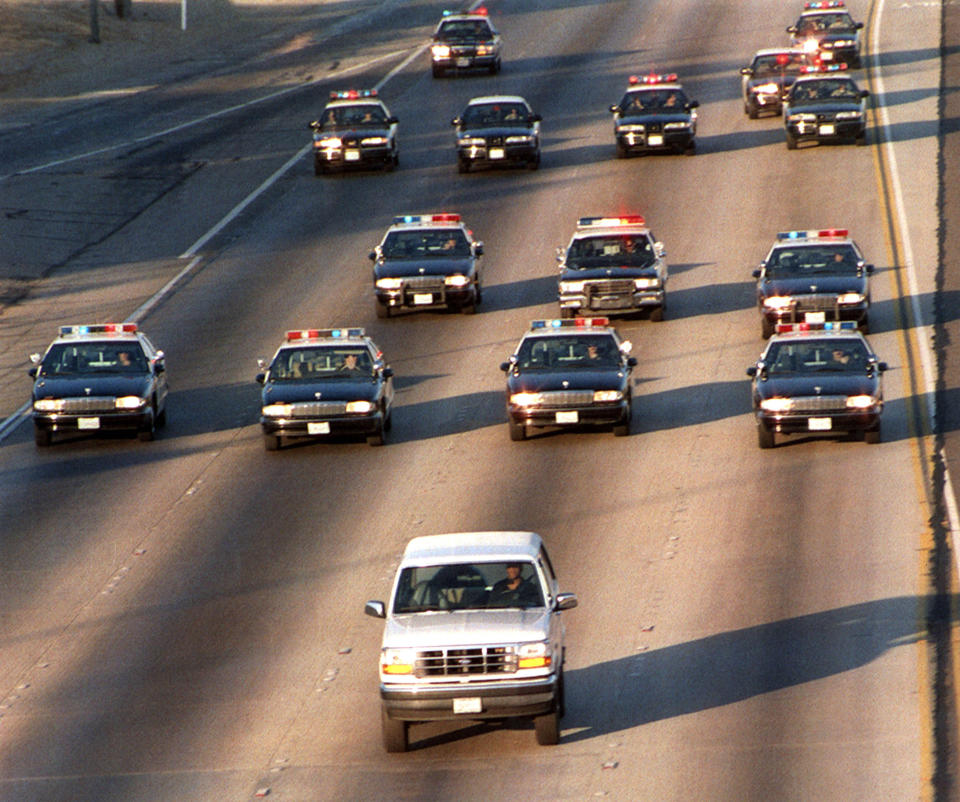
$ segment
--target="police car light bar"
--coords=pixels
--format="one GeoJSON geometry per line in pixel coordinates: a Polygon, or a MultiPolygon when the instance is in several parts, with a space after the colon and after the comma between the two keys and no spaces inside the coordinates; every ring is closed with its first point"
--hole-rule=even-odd
{"type": "Polygon", "coordinates": [[[811,10],[832,9],[845,8],[844,0],[807,0],[804,5],[805,10],[811,10]]]}
{"type": "Polygon", "coordinates": [[[365,330],[359,326],[352,328],[320,329],[298,330],[291,330],[286,332],[285,338],[287,342],[314,339],[340,339],[365,336],[365,330]]]}
{"type": "Polygon", "coordinates": [[[777,235],[778,240],[808,239],[827,238],[840,238],[847,237],[849,233],[848,229],[833,228],[817,230],[779,232],[777,235]]]}
{"type": "Polygon", "coordinates": [[[828,64],[818,60],[816,64],[803,66],[802,71],[807,74],[843,71],[847,70],[848,66],[845,62],[828,64]]]}
{"type": "Polygon", "coordinates": [[[631,86],[641,84],[651,85],[656,84],[674,82],[678,80],[678,76],[676,73],[664,74],[657,74],[652,72],[642,76],[633,75],[629,76],[629,83],[631,86]]]}
{"type": "Polygon", "coordinates": [[[808,322],[796,323],[778,323],[776,326],[776,333],[804,332],[815,331],[853,331],[857,330],[857,321],[829,321],[821,323],[812,323],[808,322]]]}
{"type": "Polygon", "coordinates": [[[329,96],[331,100],[338,99],[355,99],[362,98],[377,97],[378,93],[376,89],[366,89],[360,90],[353,89],[347,90],[331,91],[329,96]]]}
{"type": "Polygon", "coordinates": [[[535,320],[531,322],[530,330],[537,330],[549,328],[575,328],[604,327],[609,325],[609,318],[605,317],[595,317],[593,318],[555,319],[543,320],[535,320]]]}
{"type": "Polygon", "coordinates": [[[457,213],[440,213],[442,214],[424,215],[411,215],[395,216],[393,219],[393,225],[402,224],[419,224],[442,223],[457,223],[461,222],[461,216],[457,213]]]}
{"type": "Polygon", "coordinates": [[[641,215],[623,215],[618,217],[583,217],[578,219],[577,227],[600,227],[629,226],[633,225],[646,226],[645,218],[641,215]]]}
{"type": "Polygon", "coordinates": [[[106,323],[102,324],[74,325],[64,326],[59,327],[59,333],[61,337],[68,336],[83,336],[89,334],[116,334],[133,333],[138,330],[136,323],[106,323]]]}

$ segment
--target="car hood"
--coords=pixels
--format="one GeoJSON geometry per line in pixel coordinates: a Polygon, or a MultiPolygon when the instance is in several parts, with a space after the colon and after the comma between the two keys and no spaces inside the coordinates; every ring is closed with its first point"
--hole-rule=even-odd
{"type": "Polygon", "coordinates": [[[472,127],[462,128],[458,136],[463,137],[498,137],[521,136],[529,136],[535,134],[535,128],[531,126],[520,125],[518,126],[506,126],[472,127]]]}
{"type": "Polygon", "coordinates": [[[361,139],[371,137],[389,137],[390,133],[390,127],[356,127],[352,128],[345,128],[333,130],[326,130],[314,134],[314,139],[322,139],[337,137],[343,139],[361,139]]]}
{"type": "Polygon", "coordinates": [[[816,36],[817,41],[821,43],[833,43],[839,41],[857,41],[857,31],[852,31],[844,33],[828,33],[816,36]]]}
{"type": "Polygon", "coordinates": [[[375,278],[402,277],[424,275],[447,275],[460,274],[467,275],[471,273],[473,268],[473,259],[471,257],[449,258],[441,258],[386,260],[375,265],[375,278]]]}
{"type": "Polygon", "coordinates": [[[789,102],[789,107],[788,114],[797,113],[817,114],[820,113],[835,113],[845,111],[861,111],[861,100],[854,100],[837,99],[833,100],[799,101],[794,100],[789,102]]]}
{"type": "Polygon", "coordinates": [[[591,390],[624,389],[626,379],[626,375],[623,371],[611,369],[594,371],[594,370],[579,369],[561,373],[532,370],[518,373],[511,373],[508,377],[508,389],[509,393],[575,390],[591,390]]]}
{"type": "Polygon", "coordinates": [[[774,84],[783,89],[791,87],[798,77],[795,75],[790,75],[772,74],[774,75],[754,76],[749,78],[747,83],[750,88],[766,84],[774,84]]]}
{"type": "Polygon", "coordinates": [[[692,119],[690,112],[682,110],[676,111],[669,111],[654,112],[643,114],[637,114],[621,115],[618,120],[618,124],[622,125],[627,124],[637,125],[642,124],[646,125],[653,123],[688,122],[692,119]]]}
{"type": "Polygon", "coordinates": [[[834,276],[822,274],[805,277],[765,279],[760,283],[763,294],[769,296],[780,295],[784,296],[815,293],[822,294],[838,294],[846,292],[855,292],[866,293],[866,281],[864,277],[854,275],[850,276],[834,276]]]}
{"type": "Polygon", "coordinates": [[[873,394],[879,391],[879,378],[877,373],[869,374],[865,372],[844,372],[834,373],[823,371],[818,373],[777,375],[756,381],[757,394],[761,399],[774,397],[823,396],[873,394]]]}
{"type": "Polygon", "coordinates": [[[657,278],[659,274],[655,265],[647,267],[623,266],[608,266],[582,269],[570,268],[564,269],[561,275],[561,281],[575,281],[611,278],[657,278]]]}
{"type": "Polygon", "coordinates": [[[143,375],[87,375],[82,377],[68,378],[56,378],[40,377],[34,384],[33,397],[37,399],[44,398],[56,398],[136,395],[141,397],[150,393],[151,377],[143,375]]]}
{"type": "Polygon", "coordinates": [[[320,383],[307,381],[273,382],[267,383],[262,392],[262,401],[264,405],[270,403],[287,403],[321,401],[375,400],[377,393],[377,382],[373,378],[359,381],[340,379],[320,383]]]}
{"type": "Polygon", "coordinates": [[[442,646],[486,645],[544,640],[548,639],[550,615],[545,607],[526,609],[470,610],[429,612],[391,616],[385,622],[383,646],[387,648],[428,648],[442,646]]]}

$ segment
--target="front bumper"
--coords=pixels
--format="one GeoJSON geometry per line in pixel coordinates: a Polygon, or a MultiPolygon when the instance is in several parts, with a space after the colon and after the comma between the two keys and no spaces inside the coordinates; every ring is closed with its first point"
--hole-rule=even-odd
{"type": "Polygon", "coordinates": [[[620,312],[627,313],[640,309],[662,307],[665,302],[665,289],[656,290],[636,290],[631,293],[606,293],[598,291],[589,294],[585,293],[561,293],[558,297],[559,304],[561,309],[587,312],[615,313],[620,312]]]}
{"type": "Polygon", "coordinates": [[[488,69],[496,65],[499,57],[499,53],[479,54],[454,54],[444,57],[432,56],[432,64],[434,68],[441,70],[478,69],[488,69]]]}
{"type": "Polygon", "coordinates": [[[627,152],[639,152],[668,150],[675,151],[688,149],[693,143],[695,139],[695,131],[691,129],[676,129],[657,132],[617,132],[616,139],[618,147],[627,152]]]}
{"type": "Polygon", "coordinates": [[[380,432],[383,427],[383,417],[379,410],[372,414],[322,418],[285,418],[261,416],[260,421],[263,433],[267,435],[281,435],[287,437],[317,437],[343,435],[365,435],[380,432]]]}
{"type": "Polygon", "coordinates": [[[873,410],[852,412],[845,411],[779,414],[772,414],[761,411],[755,412],[757,423],[770,431],[787,434],[821,434],[858,432],[875,429],[879,425],[882,407],[873,410]]]}
{"type": "Polygon", "coordinates": [[[822,314],[827,321],[855,321],[861,326],[868,320],[869,302],[837,306],[827,309],[807,309],[792,307],[774,309],[764,306],[759,307],[761,314],[770,326],[774,327],[779,323],[805,322],[805,317],[807,313],[818,315],[822,314]]]}
{"type": "Polygon", "coordinates": [[[507,414],[514,423],[534,427],[573,426],[612,426],[624,420],[629,415],[629,401],[624,400],[574,408],[538,407],[523,407],[507,404],[507,414]]]}
{"type": "Polygon", "coordinates": [[[391,149],[388,145],[371,147],[348,147],[333,149],[314,148],[314,161],[317,169],[327,171],[351,169],[363,169],[372,167],[380,167],[391,164],[393,160],[393,154],[391,149]]]}
{"type": "Polygon", "coordinates": [[[153,412],[148,408],[144,411],[133,412],[76,414],[52,413],[33,413],[33,422],[36,429],[41,431],[56,432],[136,431],[147,430],[153,426],[153,412]]]}
{"type": "Polygon", "coordinates": [[[458,146],[457,155],[460,162],[472,165],[498,166],[507,164],[534,163],[539,161],[539,146],[531,144],[505,144],[490,146],[458,146]]]}
{"type": "Polygon", "coordinates": [[[820,48],[819,53],[820,60],[829,64],[845,63],[849,66],[856,67],[860,65],[859,47],[855,46],[841,48],[820,48]]]}
{"type": "Polygon", "coordinates": [[[407,687],[381,684],[380,692],[383,708],[391,719],[411,721],[447,720],[456,718],[475,719],[487,719],[541,715],[553,711],[557,703],[558,685],[556,675],[525,681],[493,681],[460,683],[424,684],[407,687]],[[454,713],[454,699],[480,699],[480,712],[454,713]]]}
{"type": "Polygon", "coordinates": [[[420,288],[408,286],[395,290],[385,290],[377,288],[375,292],[377,302],[390,308],[401,308],[420,309],[443,308],[454,309],[475,304],[477,295],[475,285],[471,284],[462,288],[433,287],[427,288],[420,288]]]}
{"type": "Polygon", "coordinates": [[[787,134],[801,141],[828,141],[860,138],[866,130],[865,120],[861,119],[817,122],[818,121],[809,121],[787,122],[786,127],[787,134]]]}

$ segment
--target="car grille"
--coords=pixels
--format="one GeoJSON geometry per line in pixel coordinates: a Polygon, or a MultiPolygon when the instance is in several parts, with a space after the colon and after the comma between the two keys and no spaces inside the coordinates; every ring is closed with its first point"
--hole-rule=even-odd
{"type": "Polygon", "coordinates": [[[504,137],[500,136],[491,136],[487,138],[487,147],[493,146],[498,147],[504,145],[504,137]]]}
{"type": "Polygon", "coordinates": [[[331,401],[327,402],[298,402],[293,404],[292,417],[297,418],[311,418],[333,416],[346,414],[346,402],[340,401],[331,401]]]}
{"type": "Polygon", "coordinates": [[[822,112],[817,114],[817,122],[831,122],[835,120],[835,112],[822,112]]]}
{"type": "Polygon", "coordinates": [[[662,124],[657,122],[646,123],[646,132],[659,133],[662,129],[662,124]]]}
{"type": "Polygon", "coordinates": [[[813,412],[846,411],[846,396],[839,396],[831,395],[829,396],[808,396],[796,397],[792,399],[793,403],[792,412],[806,413],[813,412]]]}
{"type": "Polygon", "coordinates": [[[586,283],[586,287],[588,294],[594,295],[619,294],[632,294],[634,290],[634,283],[632,279],[610,279],[608,280],[591,281],[586,283]]]}
{"type": "Polygon", "coordinates": [[[472,45],[451,46],[451,53],[456,56],[467,57],[471,57],[476,55],[476,46],[472,45]]]}
{"type": "Polygon", "coordinates": [[[795,296],[796,310],[800,312],[811,311],[835,311],[837,307],[837,294],[805,294],[795,296]]]}
{"type": "Polygon", "coordinates": [[[484,646],[478,647],[450,648],[418,651],[415,670],[416,677],[445,676],[455,676],[513,673],[516,669],[513,647],[503,646],[484,646]]]}
{"type": "Polygon", "coordinates": [[[591,405],[593,401],[594,394],[594,390],[569,390],[565,391],[546,391],[540,393],[541,406],[552,407],[580,407],[591,405]]]}
{"type": "Polygon", "coordinates": [[[411,276],[407,277],[402,277],[405,287],[415,291],[441,291],[444,287],[444,281],[442,276],[411,276]]]}
{"type": "Polygon", "coordinates": [[[69,398],[63,400],[63,412],[69,414],[99,413],[116,411],[115,397],[111,396],[109,397],[87,397],[69,398]]]}

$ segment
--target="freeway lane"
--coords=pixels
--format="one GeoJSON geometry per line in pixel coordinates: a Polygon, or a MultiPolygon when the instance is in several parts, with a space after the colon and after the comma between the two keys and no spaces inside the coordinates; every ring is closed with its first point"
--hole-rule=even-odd
{"type": "MultiPolygon", "coordinates": [[[[504,3],[493,8],[509,42],[503,75],[434,82],[423,58],[389,83],[384,95],[402,122],[402,167],[397,173],[316,180],[305,162],[247,210],[217,241],[202,269],[143,322],[168,353],[173,391],[168,432],[155,443],[75,441],[37,453],[24,426],[4,444],[1,472],[0,798],[247,799],[265,787],[276,799],[479,798],[518,792],[541,799],[923,798],[930,769],[922,622],[924,495],[910,428],[907,372],[871,149],[826,147],[787,154],[777,120],[748,122],[738,103],[736,70],[756,47],[781,40],[784,25],[760,2],[737,5],[741,28],[731,32],[729,3],[504,3]],[[578,591],[582,606],[569,614],[568,714],[560,747],[538,748],[531,727],[415,727],[411,754],[387,757],[380,748],[375,672],[379,627],[360,613],[364,599],[385,596],[396,560],[409,536],[440,531],[518,527],[544,533],[566,589],[578,591]],[[762,348],[749,273],[778,229],[848,224],[877,266],[873,344],[889,363],[885,443],[801,442],[757,452],[744,371],[762,348]],[[499,365],[531,318],[555,314],[553,253],[580,214],[642,210],[666,245],[673,272],[667,321],[624,321],[619,328],[637,347],[635,436],[549,434],[518,445],[507,440],[499,365]],[[366,325],[397,370],[399,393],[392,443],[380,450],[355,442],[309,445],[267,455],[256,424],[255,357],[269,356],[284,328],[318,323],[366,325]],[[458,209],[486,244],[484,306],[476,317],[430,314],[376,321],[365,256],[395,212],[458,209]],[[652,66],[678,70],[701,103],[701,155],[615,161],[606,106],[619,97],[626,74],[652,66]],[[470,96],[493,90],[522,92],[543,115],[547,146],[541,171],[457,176],[446,122],[470,96]],[[842,183],[865,193],[855,205],[833,187],[842,164],[842,183]]],[[[36,297],[4,314],[5,337],[39,345],[64,315],[126,314],[177,268],[169,259],[191,243],[230,185],[254,186],[302,143],[303,104],[290,99],[240,116],[222,135],[217,124],[181,132],[135,162],[148,169],[168,157],[219,165],[215,179],[190,179],[57,277],[57,298],[36,297]],[[252,153],[274,156],[227,164],[240,134],[252,153]]],[[[925,60],[900,59],[901,81],[933,83],[925,60]]],[[[924,181],[922,139],[917,136],[910,186],[924,181]]],[[[914,16],[912,34],[932,28],[933,18],[914,16]]]]}

